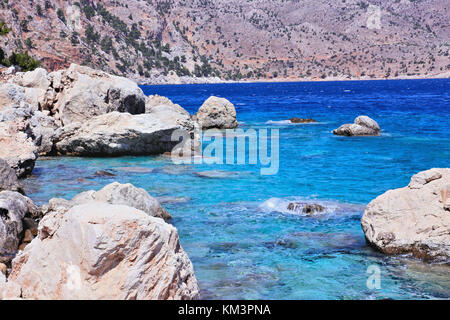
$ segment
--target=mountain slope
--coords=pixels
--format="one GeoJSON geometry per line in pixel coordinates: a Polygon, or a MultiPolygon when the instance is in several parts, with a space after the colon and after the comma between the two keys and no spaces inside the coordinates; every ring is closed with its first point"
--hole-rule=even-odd
{"type": "Polygon", "coordinates": [[[142,81],[171,73],[181,76],[217,76],[223,79],[271,79],[359,78],[385,78],[412,76],[428,77],[450,72],[450,3],[446,0],[295,0],[228,0],[127,0],[80,0],[76,1],[40,0],[34,1],[0,0],[0,17],[13,31],[0,39],[0,46],[7,52],[26,50],[41,60],[42,65],[52,70],[64,67],[71,62],[87,65],[142,81]]]}

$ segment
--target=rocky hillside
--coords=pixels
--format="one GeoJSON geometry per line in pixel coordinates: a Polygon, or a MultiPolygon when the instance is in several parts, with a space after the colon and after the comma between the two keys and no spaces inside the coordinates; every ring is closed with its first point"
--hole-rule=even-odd
{"type": "Polygon", "coordinates": [[[283,79],[287,80],[322,79],[420,77],[448,76],[450,71],[450,3],[446,0],[395,0],[391,1],[371,0],[171,0],[40,0],[32,1],[0,0],[0,21],[4,21],[12,31],[0,37],[0,47],[8,54],[27,51],[49,70],[64,68],[72,62],[93,67],[132,78],[141,82],[178,81],[182,76],[215,77],[232,80],[247,79],[283,79]]]}

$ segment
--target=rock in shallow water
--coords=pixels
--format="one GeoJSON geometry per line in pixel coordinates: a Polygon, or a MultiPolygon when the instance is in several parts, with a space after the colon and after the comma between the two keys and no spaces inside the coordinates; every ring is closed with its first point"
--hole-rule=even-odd
{"type": "Polygon", "coordinates": [[[116,176],[116,175],[108,171],[103,170],[99,170],[94,173],[95,176],[104,177],[112,177],[116,176]]]}
{"type": "Polygon", "coordinates": [[[289,204],[287,208],[289,211],[300,212],[310,215],[317,213],[323,212],[325,209],[325,207],[319,204],[312,203],[298,202],[293,202],[289,204]]]}
{"type": "Polygon", "coordinates": [[[303,118],[294,117],[288,120],[292,123],[316,123],[317,121],[313,119],[305,118],[307,119],[303,118]]]}
{"type": "Polygon", "coordinates": [[[178,142],[172,141],[172,133],[181,127],[176,123],[163,122],[152,114],[133,115],[126,113],[113,112],[92,118],[84,124],[75,124],[63,128],[59,140],[56,144],[56,150],[63,155],[90,156],[112,156],[161,154],[167,151],[171,151],[178,142]]]}
{"type": "Polygon", "coordinates": [[[380,128],[377,122],[367,116],[360,116],[355,119],[353,124],[345,124],[332,132],[336,135],[347,136],[377,136],[380,132],[380,128]]]}
{"type": "Polygon", "coordinates": [[[369,203],[362,218],[361,223],[368,243],[384,253],[393,254],[411,253],[421,259],[448,262],[450,258],[450,211],[446,209],[450,204],[448,196],[450,188],[450,169],[446,169],[433,169],[421,172],[413,176],[408,187],[388,191],[369,203]]]}
{"type": "Polygon", "coordinates": [[[101,203],[91,203],[74,207],[62,215],[55,213],[45,216],[39,227],[39,234],[12,263],[12,269],[7,282],[0,291],[0,296],[7,298],[42,299],[195,299],[199,297],[199,289],[190,260],[180,245],[177,230],[172,226],[157,218],[151,217],[139,210],[126,206],[101,203]]]}
{"type": "Polygon", "coordinates": [[[199,109],[195,117],[198,122],[203,129],[209,129],[213,128],[224,129],[232,129],[237,127],[238,123],[236,117],[236,111],[233,104],[225,98],[220,98],[213,96],[207,99],[199,109]]]}

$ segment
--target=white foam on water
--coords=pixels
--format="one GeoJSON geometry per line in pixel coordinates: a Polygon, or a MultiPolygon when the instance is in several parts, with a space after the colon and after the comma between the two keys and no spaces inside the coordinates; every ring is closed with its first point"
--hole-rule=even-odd
{"type": "Polygon", "coordinates": [[[259,210],[269,213],[273,212],[277,212],[285,214],[299,215],[304,216],[311,216],[308,214],[302,213],[301,210],[294,211],[288,209],[289,204],[293,202],[298,202],[306,204],[318,204],[324,207],[326,209],[322,212],[318,212],[314,214],[314,216],[321,215],[327,215],[351,213],[360,212],[364,209],[363,206],[359,205],[344,203],[336,202],[338,201],[318,200],[306,199],[302,197],[298,197],[280,198],[273,197],[265,201],[258,206],[259,210]]]}
{"type": "Polygon", "coordinates": [[[289,120],[280,120],[278,121],[270,120],[266,122],[266,124],[271,125],[289,125],[294,124],[289,120]]]}
{"type": "Polygon", "coordinates": [[[326,124],[329,122],[315,122],[297,123],[292,123],[291,120],[270,120],[265,123],[267,125],[291,125],[295,126],[300,125],[317,125],[326,124]]]}

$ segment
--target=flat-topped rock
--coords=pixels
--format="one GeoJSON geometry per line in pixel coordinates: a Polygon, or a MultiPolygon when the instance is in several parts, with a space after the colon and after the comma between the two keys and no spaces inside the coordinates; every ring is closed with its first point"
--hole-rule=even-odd
{"type": "Polygon", "coordinates": [[[106,114],[94,117],[82,124],[76,123],[63,128],[56,144],[56,149],[58,153],[63,155],[84,156],[116,156],[139,155],[148,155],[161,154],[168,151],[170,152],[178,142],[172,140],[172,133],[178,129],[182,129],[177,122],[161,121],[159,117],[149,114],[132,115],[128,113],[111,112],[106,114]]]}
{"type": "Polygon", "coordinates": [[[292,123],[316,123],[317,121],[313,119],[307,118],[302,118],[294,117],[288,120],[292,123]]]}
{"type": "Polygon", "coordinates": [[[388,191],[368,204],[361,221],[362,226],[368,243],[384,253],[391,254],[397,254],[410,253],[417,257],[422,259],[448,262],[450,258],[450,169],[433,169],[421,172],[413,176],[409,185],[403,188],[388,191]]]}

